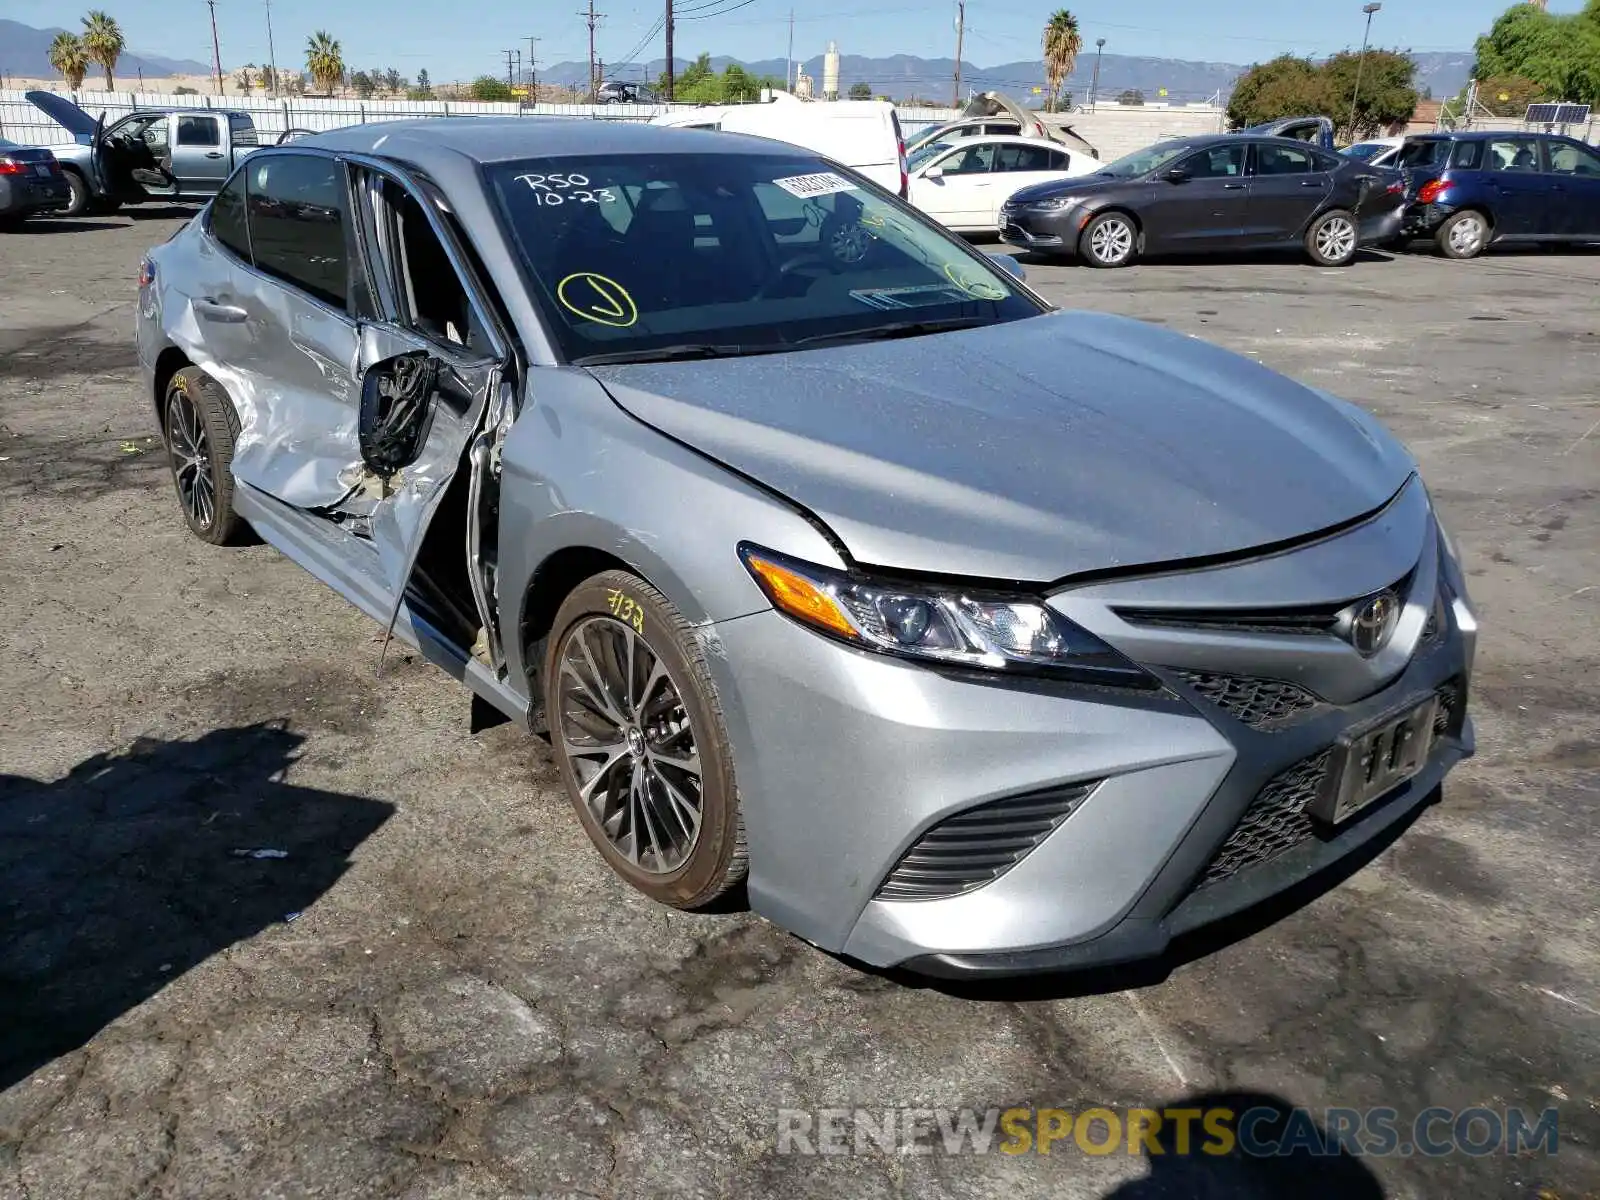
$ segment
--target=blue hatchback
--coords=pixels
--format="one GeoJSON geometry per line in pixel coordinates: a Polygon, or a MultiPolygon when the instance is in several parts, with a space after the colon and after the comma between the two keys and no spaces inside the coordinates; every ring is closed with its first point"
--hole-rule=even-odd
{"type": "Polygon", "coordinates": [[[1571,138],[1539,133],[1465,132],[1423,136],[1408,141],[1393,164],[1405,174],[1410,207],[1403,236],[1434,239],[1442,253],[1456,259],[1474,258],[1490,245],[1505,242],[1600,242],[1600,151],[1571,138]]]}

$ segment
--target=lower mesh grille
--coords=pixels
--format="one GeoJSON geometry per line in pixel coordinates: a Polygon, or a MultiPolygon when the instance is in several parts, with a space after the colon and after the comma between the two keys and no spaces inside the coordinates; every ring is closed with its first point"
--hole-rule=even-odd
{"type": "Polygon", "coordinates": [[[1269,860],[1314,837],[1313,822],[1305,810],[1317,796],[1332,757],[1332,749],[1325,749],[1274,776],[1256,795],[1239,823],[1222,846],[1196,886],[1203,888],[1227,879],[1239,871],[1269,860]]]}
{"type": "Polygon", "coordinates": [[[1204,698],[1251,728],[1266,729],[1281,727],[1319,703],[1316,697],[1298,686],[1287,682],[1205,672],[1177,671],[1179,675],[1204,698]]]}
{"type": "Polygon", "coordinates": [[[1459,734],[1463,722],[1465,703],[1464,693],[1459,679],[1453,679],[1441,685],[1435,690],[1439,700],[1439,706],[1435,716],[1434,729],[1436,736],[1459,734]]]}
{"type": "Polygon", "coordinates": [[[880,886],[875,898],[885,900],[929,900],[957,895],[985,885],[1011,869],[1081,805],[1099,781],[1089,782],[995,801],[959,813],[931,827],[910,848],[880,886]]]}

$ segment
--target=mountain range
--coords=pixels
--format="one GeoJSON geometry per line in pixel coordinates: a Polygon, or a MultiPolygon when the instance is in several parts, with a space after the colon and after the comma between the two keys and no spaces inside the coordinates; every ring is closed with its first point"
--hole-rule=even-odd
{"type": "MultiPolygon", "coordinates": [[[[58,75],[49,62],[49,46],[57,34],[64,31],[58,27],[39,29],[12,20],[0,19],[0,73],[13,76],[48,78],[58,75]]],[[[116,63],[115,74],[119,79],[125,76],[131,80],[141,72],[153,78],[177,75],[210,75],[210,64],[187,59],[175,59],[153,54],[125,51],[116,63]]],[[[91,65],[90,79],[101,78],[101,69],[91,65]]]]}
{"type": "MultiPolygon", "coordinates": [[[[1150,103],[1160,99],[1164,88],[1171,102],[1202,102],[1220,93],[1225,98],[1246,65],[1132,56],[1106,53],[1100,63],[1099,96],[1111,100],[1126,90],[1139,90],[1150,103]]],[[[845,93],[853,83],[866,82],[875,93],[900,101],[919,98],[947,104],[954,88],[955,59],[897,55],[882,57],[840,55],[840,90],[845,93]]],[[[996,90],[1025,100],[1044,84],[1043,64],[1035,59],[981,68],[962,59],[962,92],[996,90]]],[[[1457,94],[1466,85],[1473,63],[1473,53],[1416,53],[1418,89],[1440,98],[1457,94]]],[[[664,58],[637,63],[603,64],[606,78],[655,81],[665,68],[664,58]]],[[[540,70],[540,83],[586,87],[588,64],[570,60],[540,70]]],[[[714,55],[710,64],[719,72],[734,62],[752,74],[784,78],[787,64],[784,59],[744,60],[714,55]]],[[[1078,102],[1087,99],[1093,82],[1095,54],[1083,53],[1065,87],[1078,102]]],[[[821,89],[824,59],[819,54],[798,64],[821,89]]],[[[674,58],[679,73],[690,61],[674,58]]]]}

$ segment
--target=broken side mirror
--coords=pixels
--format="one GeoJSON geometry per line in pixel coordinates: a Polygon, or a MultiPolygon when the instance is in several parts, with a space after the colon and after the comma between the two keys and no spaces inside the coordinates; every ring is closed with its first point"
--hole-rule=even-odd
{"type": "Polygon", "coordinates": [[[374,364],[363,374],[357,436],[363,461],[380,476],[389,477],[416,460],[425,442],[434,407],[432,403],[440,364],[435,357],[420,351],[399,355],[374,364]]]}

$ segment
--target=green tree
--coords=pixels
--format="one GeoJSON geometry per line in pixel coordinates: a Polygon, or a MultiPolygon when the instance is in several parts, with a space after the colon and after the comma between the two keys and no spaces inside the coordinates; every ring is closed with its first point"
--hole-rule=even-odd
{"type": "Polygon", "coordinates": [[[125,47],[124,37],[117,21],[102,10],[92,10],[82,20],[85,30],[81,40],[89,59],[104,69],[107,92],[114,89],[113,69],[125,47]]]}
{"type": "Polygon", "coordinates": [[[385,89],[391,93],[402,93],[407,87],[407,82],[404,76],[396,69],[392,67],[385,70],[383,74],[383,82],[385,89]]]}
{"type": "Polygon", "coordinates": [[[1309,59],[1286,54],[1266,63],[1252,66],[1236,81],[1228,106],[1228,118],[1233,127],[1240,128],[1284,117],[1324,113],[1328,107],[1324,81],[1316,65],[1309,59]]]}
{"type": "MultiPolygon", "coordinates": [[[[709,52],[702,52],[697,59],[676,76],[673,88],[674,101],[688,103],[720,103],[723,99],[723,86],[721,78],[717,76],[711,66],[709,52]]],[[[665,94],[667,86],[667,77],[664,71],[658,78],[658,90],[665,94]]]]}
{"type": "Polygon", "coordinates": [[[1143,106],[1146,102],[1143,92],[1137,89],[1126,89],[1117,98],[1119,104],[1127,106],[1143,106]]]}
{"type": "Polygon", "coordinates": [[[1477,42],[1474,77],[1482,80],[1515,75],[1535,82],[1552,98],[1600,105],[1600,0],[1590,0],[1578,14],[1553,14],[1532,3],[1517,4],[1506,10],[1477,42]]]}
{"type": "Polygon", "coordinates": [[[1416,109],[1419,95],[1414,85],[1416,64],[1408,55],[1388,50],[1368,50],[1363,64],[1360,53],[1346,51],[1333,56],[1318,68],[1323,84],[1322,106],[1307,111],[1329,116],[1342,126],[1350,122],[1353,99],[1355,103],[1354,127],[1345,129],[1345,137],[1352,142],[1396,123],[1408,121],[1416,109]]]}
{"type": "Polygon", "coordinates": [[[324,31],[319,30],[307,40],[306,60],[314,85],[319,92],[330,94],[344,76],[345,68],[340,43],[324,31]]]}
{"type": "MultiPolygon", "coordinates": [[[[1522,118],[1531,104],[1550,99],[1549,90],[1542,85],[1525,77],[1513,75],[1491,76],[1479,81],[1478,100],[1495,117],[1522,118]]],[[[1466,96],[1463,90],[1462,99],[1466,96]]]]}
{"type": "Polygon", "coordinates": [[[721,81],[722,98],[725,102],[734,103],[748,102],[759,98],[759,82],[737,63],[730,63],[724,70],[721,81]]]}
{"type": "Polygon", "coordinates": [[[1083,44],[1077,18],[1069,10],[1062,9],[1052,13],[1043,30],[1042,45],[1047,84],[1046,91],[1051,98],[1051,108],[1055,109],[1057,96],[1065,80],[1070,77],[1083,44]]]}
{"type": "Polygon", "coordinates": [[[849,99],[860,101],[871,100],[873,96],[871,85],[866,82],[858,82],[851,85],[847,93],[849,99]]]}
{"type": "Polygon", "coordinates": [[[408,92],[408,99],[417,100],[428,100],[434,98],[431,82],[428,71],[424,68],[418,71],[415,87],[408,92]]]}
{"type": "Polygon", "coordinates": [[[376,90],[374,81],[369,73],[364,71],[356,71],[350,77],[350,84],[359,98],[364,100],[372,97],[376,90]]]}
{"type": "Polygon", "coordinates": [[[255,64],[251,63],[243,66],[237,70],[234,76],[235,83],[241,93],[249,93],[258,81],[257,70],[255,64]]]}
{"type": "Polygon", "coordinates": [[[469,87],[471,98],[478,101],[509,101],[513,99],[510,85],[502,80],[486,74],[476,78],[469,87]]]}
{"type": "Polygon", "coordinates": [[[61,73],[72,91],[76,92],[81,88],[90,60],[82,39],[73,33],[62,31],[56,35],[49,47],[48,56],[52,67],[61,73]]]}

